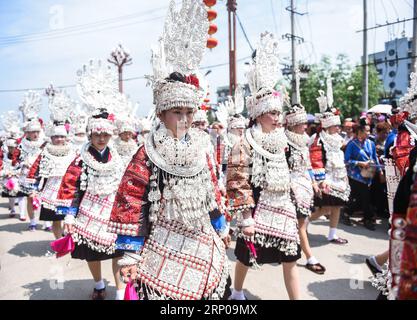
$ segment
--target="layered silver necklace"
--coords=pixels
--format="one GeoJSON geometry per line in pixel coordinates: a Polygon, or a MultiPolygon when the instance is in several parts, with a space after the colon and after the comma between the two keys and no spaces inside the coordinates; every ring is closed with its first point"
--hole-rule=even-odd
{"type": "Polygon", "coordinates": [[[92,144],[88,143],[81,148],[80,156],[83,161],[83,171],[81,175],[81,190],[85,190],[94,195],[103,196],[107,196],[116,192],[123,174],[123,168],[124,168],[122,160],[118,153],[112,147],[108,146],[111,158],[107,163],[102,163],[96,160],[92,154],[88,150],[91,145],[92,144]]]}
{"type": "Polygon", "coordinates": [[[75,153],[72,149],[70,145],[59,145],[47,144],[43,152],[43,156],[39,166],[39,175],[44,178],[55,177],[61,177],[65,175],[66,170],[72,161],[75,157],[75,153]]]}
{"type": "Polygon", "coordinates": [[[207,155],[203,146],[207,145],[207,136],[195,129],[190,129],[182,140],[171,137],[163,125],[149,134],[145,142],[145,149],[150,161],[152,173],[150,180],[151,189],[147,198],[152,202],[150,213],[150,222],[155,222],[160,214],[169,220],[176,220],[182,223],[190,229],[205,227],[209,228],[210,224],[208,212],[214,210],[217,206],[214,185],[211,179],[211,174],[207,164],[207,155]],[[163,187],[163,196],[159,187],[162,181],[163,187]]]}
{"type": "Polygon", "coordinates": [[[246,139],[253,148],[252,165],[252,172],[251,181],[254,186],[263,188],[263,189],[275,192],[284,192],[289,191],[290,185],[290,178],[288,166],[286,161],[285,150],[287,146],[287,139],[283,128],[279,128],[270,133],[263,133],[261,128],[258,125],[246,130],[246,139]]]}

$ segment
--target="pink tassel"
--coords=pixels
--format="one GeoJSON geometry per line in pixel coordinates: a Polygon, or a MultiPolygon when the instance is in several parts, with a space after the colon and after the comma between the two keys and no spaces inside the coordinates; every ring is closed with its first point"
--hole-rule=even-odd
{"type": "Polygon", "coordinates": [[[139,300],[135,287],[134,281],[132,281],[128,283],[126,287],[124,296],[124,300],[131,300],[131,301],[135,300],[139,300]]]}
{"type": "Polygon", "coordinates": [[[260,270],[261,268],[256,261],[257,257],[257,255],[255,247],[253,243],[253,242],[245,240],[245,243],[248,248],[250,252],[250,263],[252,263],[252,268],[256,270],[260,270]]]}
{"type": "Polygon", "coordinates": [[[41,204],[41,203],[38,197],[34,197],[32,202],[34,210],[36,210],[40,208],[41,204]]]}
{"type": "Polygon", "coordinates": [[[253,243],[249,241],[245,240],[245,243],[248,248],[253,256],[254,256],[255,260],[257,257],[257,255],[256,250],[253,243]]]}
{"type": "Polygon", "coordinates": [[[63,256],[74,251],[75,247],[72,237],[70,234],[69,234],[64,237],[59,239],[52,242],[51,241],[51,246],[52,250],[56,252],[56,258],[62,257],[63,256]]]}
{"type": "Polygon", "coordinates": [[[8,191],[10,191],[14,190],[16,186],[15,179],[13,178],[9,178],[6,183],[5,186],[8,191]]]}

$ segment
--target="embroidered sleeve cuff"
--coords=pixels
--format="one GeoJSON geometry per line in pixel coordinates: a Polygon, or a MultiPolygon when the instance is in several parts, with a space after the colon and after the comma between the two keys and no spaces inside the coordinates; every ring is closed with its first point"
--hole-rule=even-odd
{"type": "Polygon", "coordinates": [[[116,250],[139,252],[142,250],[144,244],[145,238],[143,237],[126,236],[122,235],[118,235],[115,245],[116,245],[116,250]]]}
{"type": "Polygon", "coordinates": [[[326,176],[325,169],[321,169],[317,170],[314,170],[314,177],[316,181],[321,181],[325,180],[326,176]]]}
{"type": "Polygon", "coordinates": [[[70,207],[58,206],[57,209],[57,214],[62,215],[69,215],[74,217],[76,216],[78,212],[78,208],[74,207],[70,207]]]}
{"type": "Polygon", "coordinates": [[[120,267],[127,266],[129,266],[134,265],[138,263],[140,259],[140,255],[135,253],[129,252],[125,252],[123,258],[117,262],[120,267]]]}
{"type": "Polygon", "coordinates": [[[224,237],[224,234],[228,235],[229,227],[227,223],[224,215],[223,215],[219,217],[211,220],[211,223],[213,227],[219,235],[220,237],[224,237]]]}
{"type": "Polygon", "coordinates": [[[64,219],[64,223],[68,225],[73,225],[75,222],[75,217],[72,215],[66,215],[64,219]]]}
{"type": "Polygon", "coordinates": [[[231,212],[235,212],[239,213],[245,210],[250,209],[252,209],[256,206],[253,204],[245,204],[247,205],[233,206],[229,207],[229,211],[231,212]]]}

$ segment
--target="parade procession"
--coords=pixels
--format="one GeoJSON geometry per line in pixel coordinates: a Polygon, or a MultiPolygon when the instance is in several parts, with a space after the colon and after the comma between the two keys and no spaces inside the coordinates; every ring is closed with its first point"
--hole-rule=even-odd
{"type": "Polygon", "coordinates": [[[0,300],[215,300],[226,301],[267,300],[417,300],[417,1],[357,0],[345,2],[296,0],[191,0],[119,1],[125,7],[116,7],[108,1],[89,0],[81,4],[64,0],[61,5],[31,3],[29,7],[5,2],[0,5],[0,20],[4,21],[0,35],[1,78],[0,89],[0,300]],[[385,17],[390,38],[382,52],[372,54],[367,51],[376,44],[385,17]],[[20,15],[32,15],[52,15],[49,31],[33,26],[20,15]],[[129,51],[119,44],[107,58],[106,53],[120,36],[129,51]],[[403,19],[390,24],[386,7],[403,19]],[[303,27],[308,29],[309,42],[301,37],[303,27]],[[313,41],[313,31],[328,38],[313,41]],[[403,30],[397,39],[393,25],[403,30]],[[348,57],[361,62],[352,67],[348,57]],[[20,69],[20,59],[31,60],[20,69]],[[316,50],[324,55],[320,62],[316,57],[316,50]],[[367,10],[376,14],[367,19],[367,10]]]}

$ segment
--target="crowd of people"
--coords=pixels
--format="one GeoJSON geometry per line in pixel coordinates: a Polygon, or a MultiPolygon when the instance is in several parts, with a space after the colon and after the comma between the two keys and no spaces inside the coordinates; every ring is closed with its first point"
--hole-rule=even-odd
{"type": "Polygon", "coordinates": [[[46,229],[52,231],[57,243],[69,243],[72,258],[86,261],[94,283],[92,300],[106,299],[106,289],[101,272],[101,261],[111,260],[117,290],[115,299],[124,299],[128,290],[133,290],[139,299],[219,299],[246,300],[243,290],[248,269],[263,264],[282,263],[285,285],[290,299],[300,299],[299,277],[296,264],[304,253],[307,268],[317,274],[326,273],[326,267],[319,262],[310,246],[307,232],[309,222],[326,215],[329,224],[328,245],[348,245],[348,240],[339,237],[337,231],[339,220],[346,224],[356,223],[355,216],[362,214],[364,227],[374,231],[376,218],[391,218],[390,240],[386,251],[365,261],[375,276],[375,284],[382,292],[381,296],[397,299],[416,298],[415,228],[417,219],[414,207],[414,177],[416,125],[416,75],[412,80],[408,94],[399,107],[393,106],[392,115],[374,114],[353,115],[342,123],[339,109],[334,106],[331,78],[327,79],[327,92],[319,91],[317,100],[320,111],[311,122],[302,103],[291,103],[281,79],[277,40],[271,33],[263,32],[246,76],[251,94],[245,98],[240,87],[226,102],[214,107],[215,122],[209,124],[206,108],[202,108],[207,89],[198,71],[207,38],[208,23],[206,9],[202,3],[185,0],[179,16],[175,14],[175,6],[171,6],[159,44],[152,52],[153,75],[148,77],[153,88],[154,108],[149,117],[140,121],[135,119],[135,108],[126,96],[119,92],[115,74],[107,65],[92,61],[78,72],[77,91],[82,104],[77,106],[64,91],[50,88],[48,105],[51,116],[48,124],[40,120],[41,96],[33,92],[27,93],[20,109],[24,117],[21,126],[18,113],[12,110],[3,116],[4,135],[1,148],[0,160],[2,196],[9,199],[9,215],[14,218],[17,202],[21,221],[29,220],[29,230],[36,232],[38,210],[46,229]],[[236,264],[233,282],[226,250],[231,246],[232,235],[235,240],[236,264]],[[182,36],[192,29],[192,43],[182,36]],[[242,114],[246,104],[247,118],[242,114]]]}

